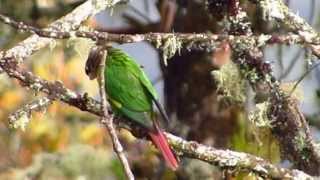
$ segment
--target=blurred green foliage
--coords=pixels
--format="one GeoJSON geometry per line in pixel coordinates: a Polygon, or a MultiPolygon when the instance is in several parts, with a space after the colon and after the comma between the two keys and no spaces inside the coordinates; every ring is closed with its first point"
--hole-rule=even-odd
{"type": "Polygon", "coordinates": [[[121,165],[117,161],[111,160],[117,157],[112,156],[108,151],[103,148],[95,148],[91,146],[87,145],[77,145],[72,145],[68,147],[66,151],[59,153],[51,153],[53,154],[44,153],[36,155],[33,159],[32,165],[31,165],[24,169],[18,170],[12,170],[16,174],[15,178],[20,180],[27,178],[34,179],[34,178],[42,180],[48,179],[90,179],[94,180],[113,179],[124,179],[121,173],[123,171],[114,171],[114,168],[109,167],[121,168],[121,165]]]}
{"type": "Polygon", "coordinates": [[[268,160],[273,163],[280,163],[280,151],[279,146],[277,140],[273,137],[269,128],[268,127],[260,128],[256,127],[247,121],[247,119],[243,113],[238,115],[238,124],[236,124],[237,130],[233,135],[231,139],[231,147],[237,151],[244,152],[257,155],[262,158],[268,160]]]}

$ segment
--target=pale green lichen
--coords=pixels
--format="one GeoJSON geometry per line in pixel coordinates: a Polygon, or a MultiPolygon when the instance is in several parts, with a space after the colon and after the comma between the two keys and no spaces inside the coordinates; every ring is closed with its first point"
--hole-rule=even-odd
{"type": "Polygon", "coordinates": [[[92,3],[96,10],[104,10],[105,8],[109,8],[114,6],[116,4],[122,0],[92,0],[92,3]]]}
{"type": "Polygon", "coordinates": [[[162,45],[162,39],[160,35],[158,35],[156,36],[155,47],[159,49],[162,45]]]}
{"type": "Polygon", "coordinates": [[[30,122],[31,114],[32,111],[45,111],[46,107],[51,103],[51,100],[49,98],[45,97],[41,98],[40,98],[30,103],[25,105],[25,106],[13,113],[8,117],[10,127],[16,129],[20,129],[24,132],[26,128],[29,122],[30,122]]]}
{"type": "Polygon", "coordinates": [[[57,41],[52,39],[49,43],[49,47],[50,51],[53,51],[55,47],[56,49],[57,45],[57,41]]]}
{"type": "Polygon", "coordinates": [[[262,128],[270,128],[272,127],[271,122],[268,117],[268,109],[270,106],[270,102],[267,101],[262,103],[256,104],[256,109],[250,112],[248,117],[251,122],[257,127],[262,128]]]}
{"type": "Polygon", "coordinates": [[[256,42],[254,38],[242,38],[238,37],[236,38],[235,36],[234,43],[235,46],[233,47],[235,52],[243,52],[248,51],[248,47],[256,47],[256,42]]]}
{"type": "MultiPolygon", "coordinates": [[[[162,48],[162,54],[164,62],[164,63],[167,67],[167,60],[173,57],[176,53],[177,51],[180,55],[180,51],[182,47],[182,43],[174,34],[170,34],[165,38],[163,43],[160,44],[163,44],[161,48],[162,48]]],[[[158,46],[157,43],[156,45],[158,46]]]]}
{"type": "Polygon", "coordinates": [[[301,155],[303,159],[308,159],[308,154],[303,152],[305,151],[304,150],[307,146],[306,138],[306,134],[304,132],[300,131],[299,131],[297,135],[295,136],[293,140],[294,140],[295,143],[294,144],[298,145],[296,146],[301,153],[299,154],[301,155]]]}
{"type": "Polygon", "coordinates": [[[254,169],[259,172],[264,174],[268,174],[268,170],[263,166],[262,165],[257,163],[257,164],[254,169]]]}
{"type": "Polygon", "coordinates": [[[10,127],[16,129],[22,129],[20,130],[25,131],[26,128],[30,120],[30,114],[28,112],[22,111],[17,115],[13,115],[9,116],[10,127]]]}
{"type": "Polygon", "coordinates": [[[107,8],[110,8],[111,9],[110,13],[111,15],[113,14],[113,10],[116,4],[118,3],[122,3],[124,2],[126,3],[130,0],[92,0],[92,5],[93,5],[95,10],[98,12],[99,12],[107,8]]]}
{"type": "Polygon", "coordinates": [[[245,102],[246,98],[245,94],[246,92],[245,85],[245,81],[241,76],[238,68],[237,65],[232,62],[229,63],[224,65],[218,70],[211,71],[211,73],[213,77],[217,82],[218,86],[218,90],[223,92],[225,97],[231,98],[233,101],[242,103],[245,102]]]}
{"type": "Polygon", "coordinates": [[[34,92],[35,96],[36,95],[40,92],[43,87],[44,86],[40,83],[36,81],[35,83],[34,81],[34,83],[30,85],[30,87],[34,92]]]}
{"type": "Polygon", "coordinates": [[[89,53],[89,51],[95,44],[95,42],[90,39],[82,38],[70,38],[67,43],[67,47],[73,47],[74,51],[79,55],[81,59],[86,59],[89,53]]]}
{"type": "Polygon", "coordinates": [[[255,83],[260,80],[260,78],[257,72],[256,73],[256,69],[252,69],[250,70],[249,68],[245,68],[240,71],[243,73],[244,77],[245,77],[250,81],[248,82],[255,83]]]}
{"type": "Polygon", "coordinates": [[[264,47],[265,46],[267,41],[273,36],[269,35],[265,35],[263,34],[259,36],[256,43],[257,45],[257,47],[264,47]]]}
{"type": "Polygon", "coordinates": [[[260,3],[259,4],[262,11],[262,18],[267,21],[273,20],[274,18],[277,19],[284,19],[285,17],[284,12],[280,3],[276,2],[273,0],[263,0],[265,1],[260,1],[260,3]]]}

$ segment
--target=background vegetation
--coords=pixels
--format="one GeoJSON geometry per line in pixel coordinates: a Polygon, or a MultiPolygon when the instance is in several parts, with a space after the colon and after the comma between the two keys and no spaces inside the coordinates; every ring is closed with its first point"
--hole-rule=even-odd
{"type": "MultiPolygon", "coordinates": [[[[268,118],[266,100],[272,95],[264,93],[268,88],[255,86],[245,77],[250,77],[251,70],[244,72],[242,66],[231,61],[221,45],[217,45],[212,49],[199,48],[192,51],[183,50],[179,53],[171,54],[162,48],[159,53],[145,43],[138,43],[130,45],[119,46],[140,60],[159,92],[163,91],[162,100],[172,120],[167,130],[188,140],[192,140],[221,149],[230,149],[255,155],[285,168],[297,168],[313,175],[320,175],[320,170],[302,167],[289,157],[281,154],[283,142],[278,138],[279,134],[275,133],[268,118]],[[167,62],[163,60],[163,54],[170,57],[167,62]]],[[[99,122],[97,116],[79,110],[73,107],[57,101],[38,112],[31,112],[30,121],[24,129],[15,129],[9,128],[8,116],[26,104],[39,98],[43,94],[21,88],[19,82],[11,79],[3,73],[0,77],[0,179],[125,179],[121,165],[113,151],[111,142],[104,127],[99,122]]],[[[208,33],[230,35],[239,35],[240,31],[233,27],[226,15],[228,6],[222,1],[143,1],[132,0],[129,5],[109,9],[87,20],[84,24],[92,28],[116,34],[123,33],[129,34],[155,32],[208,33]]],[[[58,40],[28,57],[23,66],[42,78],[52,81],[59,80],[68,88],[82,94],[87,92],[89,96],[99,99],[97,83],[88,79],[84,72],[84,66],[92,41],[78,37],[65,40],[58,40]]],[[[249,171],[240,171],[230,168],[221,168],[193,159],[181,158],[181,168],[175,173],[166,168],[161,158],[150,144],[133,136],[125,129],[119,129],[119,138],[123,144],[132,169],[137,179],[257,179],[260,175],[249,171]]],[[[265,52],[264,59],[270,60],[273,71],[277,80],[282,81],[281,90],[289,94],[294,84],[302,76],[315,85],[311,88],[297,88],[292,97],[298,102],[303,102],[303,109],[310,125],[311,133],[315,142],[319,142],[319,105],[313,102],[319,102],[319,68],[315,68],[307,77],[302,75],[317,65],[318,58],[312,56],[310,49],[293,47],[281,44],[261,49],[265,52]],[[287,53],[296,54],[289,58],[287,53]],[[310,106],[316,107],[309,111],[310,106]]],[[[37,27],[45,27],[52,22],[71,11],[84,2],[80,0],[48,0],[44,1],[32,0],[0,0],[0,12],[15,19],[37,27]]],[[[267,21],[257,4],[249,1],[240,1],[242,9],[247,12],[253,34],[286,34],[290,29],[290,25],[280,27],[276,21],[267,21]]],[[[2,23],[0,23],[0,50],[10,49],[29,35],[2,23]]],[[[309,0],[307,9],[311,12],[305,18],[316,30],[319,25],[319,12],[316,1],[309,0]]],[[[285,1],[288,6],[295,6],[296,1],[285,1]]],[[[300,144],[304,143],[303,137],[300,144]]]]}

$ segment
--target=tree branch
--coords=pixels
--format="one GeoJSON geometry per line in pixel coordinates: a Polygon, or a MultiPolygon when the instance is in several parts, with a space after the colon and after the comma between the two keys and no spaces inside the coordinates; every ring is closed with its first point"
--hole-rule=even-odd
{"type": "Polygon", "coordinates": [[[250,171],[255,173],[265,178],[278,179],[294,179],[298,180],[303,179],[312,179],[312,177],[298,170],[290,170],[283,168],[279,168],[260,158],[249,154],[227,150],[219,150],[212,147],[206,146],[193,141],[187,141],[181,138],[168,133],[166,133],[169,142],[177,153],[182,155],[188,157],[201,160],[217,166],[223,169],[235,169],[239,168],[243,171],[250,171]]]}
{"type": "MultiPolygon", "coordinates": [[[[108,107],[110,107],[107,101],[107,96],[105,90],[105,75],[104,77],[105,71],[105,56],[104,54],[101,60],[100,65],[100,66],[98,70],[99,72],[98,79],[99,89],[101,100],[101,110],[103,114],[101,117],[101,123],[104,124],[107,129],[110,136],[113,144],[113,148],[117,155],[123,167],[124,171],[126,175],[129,180],[134,180],[134,176],[130,168],[129,162],[128,161],[123,151],[123,148],[118,137],[116,133],[116,131],[113,125],[113,117],[109,112],[107,108],[108,107]]],[[[98,53],[105,53],[105,51],[101,52],[98,53]]]]}
{"type": "Polygon", "coordinates": [[[41,98],[35,100],[29,103],[24,105],[23,107],[19,109],[15,112],[9,115],[9,118],[8,116],[10,126],[14,128],[19,128],[23,130],[24,132],[25,128],[29,122],[29,120],[32,111],[42,111],[47,108],[47,106],[51,104],[51,100],[49,98],[45,97],[41,97],[41,98]]]}
{"type": "MultiPolygon", "coordinates": [[[[232,44],[233,54],[233,60],[239,67],[243,75],[255,89],[260,86],[266,86],[265,91],[269,92],[270,105],[268,111],[268,117],[272,126],[271,130],[274,136],[279,140],[279,144],[282,151],[282,155],[292,161],[296,165],[294,166],[313,175],[320,175],[320,153],[317,149],[312,139],[308,124],[299,109],[298,104],[293,99],[280,89],[279,83],[273,75],[272,72],[271,66],[263,60],[263,54],[260,47],[253,41],[248,40],[238,44],[232,44]]],[[[233,11],[228,13],[228,17],[230,24],[230,29],[228,30],[230,34],[252,36],[252,32],[251,25],[246,14],[239,5],[239,0],[231,0],[228,5],[234,7],[230,9],[233,11]]],[[[310,35],[314,32],[310,26],[306,26],[304,22],[301,22],[302,19],[292,13],[287,13],[287,15],[293,16],[296,18],[289,18],[293,27],[302,28],[302,30],[299,34],[304,40],[311,41],[314,39],[319,39],[319,37],[310,35]],[[308,31],[309,33],[307,37],[305,36],[308,31]],[[291,22],[293,21],[301,21],[299,22],[291,22]]],[[[274,10],[279,6],[280,1],[274,0],[258,1],[260,3],[265,2],[270,3],[264,7],[274,10]]],[[[281,5],[282,9],[275,10],[272,15],[276,17],[280,17],[284,15],[277,11],[288,8],[281,5]]]]}
{"type": "MultiPolygon", "coordinates": [[[[317,31],[312,28],[305,20],[295,13],[290,10],[281,0],[249,0],[257,4],[262,11],[267,21],[268,20],[274,19],[281,23],[287,27],[293,32],[297,34],[307,41],[313,41],[313,39],[319,39],[320,35],[317,31]]],[[[320,58],[320,45],[318,44],[314,45],[312,44],[308,44],[309,48],[313,51],[313,54],[319,58],[320,58]]]]}
{"type": "MultiPolygon", "coordinates": [[[[129,35],[131,34],[116,34],[104,32],[96,31],[92,31],[70,30],[72,31],[45,29],[43,30],[39,28],[25,24],[25,23],[16,21],[4,15],[0,14],[0,20],[9,25],[17,29],[28,32],[36,34],[42,37],[58,39],[66,39],[74,37],[88,38],[97,41],[106,43],[110,41],[120,43],[132,43],[145,41],[149,42],[153,44],[157,47],[163,46],[167,41],[172,40],[171,44],[172,43],[181,43],[181,48],[186,48],[187,50],[194,49],[202,49],[211,50],[215,49],[218,42],[227,41],[231,44],[241,44],[250,42],[261,47],[262,47],[268,44],[291,44],[314,45],[320,45],[320,37],[311,39],[307,39],[302,36],[294,34],[282,35],[268,35],[264,34],[253,36],[255,35],[223,35],[203,33],[193,34],[195,33],[152,33],[129,35]]],[[[16,57],[14,56],[10,56],[10,53],[6,53],[5,57],[16,57]]]]}
{"type": "MultiPolygon", "coordinates": [[[[45,30],[56,30],[69,31],[77,29],[83,21],[108,7],[112,6],[114,4],[109,4],[104,1],[100,0],[88,0],[82,4],[69,13],[65,16],[61,18],[49,25],[49,27],[45,30]]],[[[21,42],[13,48],[7,51],[6,57],[14,57],[20,63],[26,58],[47,45],[54,42],[56,40],[37,36],[39,35],[33,35],[21,42]]],[[[117,0],[111,3],[117,3],[122,1],[117,0]]]]}
{"type": "MultiPolygon", "coordinates": [[[[320,175],[320,153],[312,139],[308,125],[303,115],[300,110],[296,101],[290,98],[286,98],[280,101],[273,97],[272,104],[276,106],[270,108],[271,116],[273,119],[277,119],[277,123],[274,124],[273,132],[278,138],[280,140],[282,149],[288,154],[285,155],[290,158],[297,168],[304,170],[309,173],[315,175],[320,175]]],[[[250,0],[255,3],[256,3],[265,15],[266,20],[270,20],[274,19],[286,27],[291,31],[297,34],[302,38],[308,41],[312,41],[314,39],[319,39],[320,34],[309,25],[305,20],[295,13],[290,10],[281,0],[250,0]]],[[[311,49],[314,55],[320,58],[320,44],[306,44],[306,47],[311,49]]]]}

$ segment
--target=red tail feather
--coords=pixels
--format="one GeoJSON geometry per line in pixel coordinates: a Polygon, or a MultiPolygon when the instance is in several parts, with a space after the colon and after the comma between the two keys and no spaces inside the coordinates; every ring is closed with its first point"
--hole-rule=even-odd
{"type": "Polygon", "coordinates": [[[176,170],[178,167],[178,162],[169,145],[166,138],[161,130],[157,127],[156,126],[156,131],[150,131],[149,134],[153,142],[156,146],[161,152],[165,160],[168,165],[172,170],[176,170]]]}

